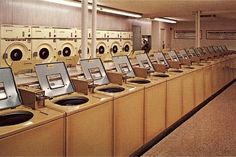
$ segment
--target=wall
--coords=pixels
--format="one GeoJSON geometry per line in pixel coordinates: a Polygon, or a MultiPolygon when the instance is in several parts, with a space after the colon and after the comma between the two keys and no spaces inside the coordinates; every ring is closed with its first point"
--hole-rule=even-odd
{"type": "Polygon", "coordinates": [[[161,30],[165,30],[165,34],[164,38],[165,44],[165,48],[171,48],[172,44],[171,45],[172,40],[171,39],[172,33],[172,29],[173,25],[171,24],[161,22],[153,21],[152,24],[152,49],[155,50],[162,50],[161,32],[161,30]]]}
{"type": "MultiPolygon", "coordinates": [[[[49,26],[72,27],[81,27],[81,8],[70,7],[66,6],[42,1],[38,0],[0,0],[0,24],[5,24],[28,25],[34,25],[49,26]]],[[[133,20],[123,16],[118,16],[107,14],[102,13],[98,13],[97,20],[97,28],[107,30],[131,30],[132,26],[133,20]]],[[[89,23],[88,25],[90,29],[91,27],[92,20],[91,15],[91,11],[89,14],[89,23]]]]}
{"type": "Polygon", "coordinates": [[[165,31],[165,48],[171,48],[172,46],[171,47],[172,43],[171,45],[172,39],[171,41],[172,37],[171,39],[172,35],[172,28],[173,24],[166,23],[160,22],[160,29],[164,29],[165,31]]]}
{"type": "Polygon", "coordinates": [[[133,25],[137,26],[141,26],[141,35],[151,35],[152,25],[152,21],[149,19],[130,19],[127,21],[133,25]]]}
{"type": "MultiPolygon", "coordinates": [[[[209,30],[235,30],[236,22],[235,20],[212,20],[210,21],[202,20],[201,23],[202,37],[201,42],[201,46],[216,45],[226,45],[231,49],[236,49],[236,40],[212,40],[206,39],[206,31],[209,30]]],[[[195,25],[194,22],[179,22],[175,25],[174,26],[172,32],[172,47],[175,48],[186,48],[195,46],[195,40],[193,39],[174,39],[174,30],[193,30],[195,29],[195,25]]]]}

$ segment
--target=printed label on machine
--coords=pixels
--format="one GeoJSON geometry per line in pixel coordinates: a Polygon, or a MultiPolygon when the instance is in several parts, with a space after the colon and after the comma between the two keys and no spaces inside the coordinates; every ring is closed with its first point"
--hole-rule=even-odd
{"type": "Polygon", "coordinates": [[[3,82],[0,82],[0,100],[6,99],[7,97],[7,96],[4,84],[3,82]]]}
{"type": "Polygon", "coordinates": [[[46,76],[50,87],[52,89],[60,88],[65,86],[63,80],[61,76],[61,74],[55,74],[51,75],[48,75],[46,76]]]}
{"type": "Polygon", "coordinates": [[[151,66],[150,66],[148,61],[146,60],[142,60],[141,62],[144,68],[147,68],[145,69],[150,70],[151,68],[151,66]]]}
{"type": "Polygon", "coordinates": [[[127,64],[128,63],[121,63],[123,64],[119,64],[120,70],[121,68],[122,73],[126,73],[125,74],[129,72],[130,72],[130,70],[127,64]]]}
{"type": "Polygon", "coordinates": [[[91,76],[93,80],[98,80],[102,78],[102,75],[100,70],[97,66],[96,68],[92,68],[88,69],[91,76]]]}

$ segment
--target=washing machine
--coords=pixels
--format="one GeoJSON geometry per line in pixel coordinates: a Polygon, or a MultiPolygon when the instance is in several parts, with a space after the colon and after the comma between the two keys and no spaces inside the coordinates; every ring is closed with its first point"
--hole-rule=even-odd
{"type": "Polygon", "coordinates": [[[112,56],[119,56],[124,55],[123,50],[122,52],[121,37],[121,33],[117,31],[110,31],[109,36],[109,40],[110,52],[112,56]]]}
{"type": "Polygon", "coordinates": [[[65,133],[64,128],[64,121],[63,114],[54,110],[47,108],[42,105],[40,108],[34,109],[31,108],[24,102],[26,98],[29,104],[31,100],[36,101],[30,98],[26,95],[21,97],[20,90],[17,89],[11,69],[10,67],[0,68],[0,129],[0,146],[1,150],[0,152],[0,156],[53,156],[64,156],[65,152],[64,137],[65,133]]]}
{"type": "Polygon", "coordinates": [[[109,38],[109,33],[108,31],[104,31],[100,30],[96,32],[96,39],[97,37],[96,44],[96,54],[97,58],[101,58],[104,61],[110,61],[111,59],[111,54],[109,52],[109,41],[108,36],[109,38]]]}
{"type": "Polygon", "coordinates": [[[68,72],[63,62],[59,62],[55,63],[39,64],[35,67],[41,89],[45,91],[45,95],[51,98],[46,101],[46,106],[52,109],[56,110],[65,114],[66,126],[65,128],[66,132],[65,140],[66,144],[66,156],[112,156],[112,149],[113,151],[112,142],[112,133],[113,129],[112,126],[113,101],[112,97],[101,95],[100,96],[89,93],[87,94],[79,93],[75,92],[79,85],[73,84],[76,86],[73,86],[71,77],[69,77],[68,72]],[[90,142],[95,139],[96,141],[90,142]],[[103,132],[103,135],[100,133],[103,132]],[[97,119],[99,116],[99,120],[97,119]]]}
{"type": "Polygon", "coordinates": [[[36,60],[38,60],[43,63],[55,62],[57,59],[58,55],[56,51],[57,50],[56,39],[56,35],[54,29],[50,27],[43,27],[33,26],[31,30],[32,32],[32,58],[36,60]]]}
{"type": "Polygon", "coordinates": [[[4,25],[1,25],[1,46],[0,57],[1,55],[0,62],[0,67],[6,67],[11,66],[13,62],[26,61],[30,61],[31,59],[31,28],[28,26],[5,25],[4,25]]]}
{"type": "Polygon", "coordinates": [[[132,53],[133,51],[133,33],[131,32],[121,32],[121,37],[122,41],[121,39],[122,51],[123,55],[128,55],[132,53]]]}

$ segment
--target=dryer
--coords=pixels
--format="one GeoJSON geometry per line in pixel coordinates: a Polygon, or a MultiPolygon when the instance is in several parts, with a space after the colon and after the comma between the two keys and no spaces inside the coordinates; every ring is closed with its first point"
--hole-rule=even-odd
{"type": "Polygon", "coordinates": [[[110,31],[109,42],[110,48],[110,52],[112,56],[118,56],[123,55],[122,51],[121,38],[121,33],[117,31],[110,31]]]}
{"type": "Polygon", "coordinates": [[[28,61],[32,60],[31,59],[31,28],[28,26],[5,25],[4,25],[1,25],[1,39],[0,63],[0,67],[6,67],[11,66],[13,62],[28,61]]]}
{"type": "Polygon", "coordinates": [[[130,55],[133,51],[133,33],[131,32],[121,32],[121,37],[122,53],[125,55],[130,55]]]}
{"type": "Polygon", "coordinates": [[[31,32],[32,30],[32,58],[38,60],[43,63],[55,62],[57,59],[58,55],[56,51],[56,38],[55,40],[56,35],[53,28],[49,27],[47,27],[33,26],[31,32]]]}
{"type": "Polygon", "coordinates": [[[97,37],[96,44],[96,54],[97,58],[101,58],[103,61],[107,61],[111,60],[111,54],[109,52],[109,41],[108,36],[109,38],[109,32],[107,31],[97,31],[96,34],[96,39],[97,37]]]}
{"type": "Polygon", "coordinates": [[[75,29],[71,28],[55,28],[56,42],[56,50],[59,58],[68,58],[80,55],[78,53],[78,48],[76,36],[75,32],[76,33],[75,29]]]}

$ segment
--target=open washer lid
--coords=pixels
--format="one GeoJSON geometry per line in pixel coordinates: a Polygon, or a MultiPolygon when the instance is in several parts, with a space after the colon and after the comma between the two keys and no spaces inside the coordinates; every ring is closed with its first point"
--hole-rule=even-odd
{"type": "Polygon", "coordinates": [[[68,72],[64,63],[62,62],[58,62],[54,63],[37,64],[35,67],[41,89],[45,91],[45,95],[49,97],[53,97],[61,95],[68,94],[74,92],[74,89],[70,79],[69,76],[68,72]]]}
{"type": "Polygon", "coordinates": [[[11,108],[21,105],[21,100],[19,95],[20,95],[16,87],[16,86],[13,74],[11,68],[7,67],[5,68],[0,68],[0,110],[4,109],[11,108]]]}
{"type": "Polygon", "coordinates": [[[184,59],[190,59],[185,49],[183,49],[179,51],[179,53],[182,57],[184,59]]]}
{"type": "Polygon", "coordinates": [[[154,57],[158,63],[159,64],[165,65],[165,66],[169,68],[170,67],[169,64],[166,59],[163,53],[161,52],[157,52],[159,53],[155,53],[154,56],[154,57]]]}
{"type": "Polygon", "coordinates": [[[129,77],[135,77],[135,74],[131,64],[128,58],[128,56],[124,55],[122,56],[113,56],[113,58],[112,58],[115,65],[117,71],[121,73],[125,74],[129,77]]]}
{"type": "Polygon", "coordinates": [[[140,66],[141,67],[146,69],[150,72],[154,72],[155,71],[153,66],[150,60],[150,59],[146,53],[142,54],[138,54],[137,53],[136,58],[140,66]]]}
{"type": "Polygon", "coordinates": [[[175,51],[173,50],[169,51],[168,53],[172,61],[179,62],[180,62],[180,60],[177,55],[175,51]]]}
{"type": "Polygon", "coordinates": [[[81,67],[86,79],[95,81],[94,82],[94,84],[100,85],[109,84],[110,82],[107,75],[103,64],[100,58],[95,58],[93,59],[88,59],[80,60],[81,67]]]}
{"type": "Polygon", "coordinates": [[[192,54],[192,57],[197,57],[198,56],[193,48],[192,48],[188,49],[188,50],[191,56],[192,54]]]}

